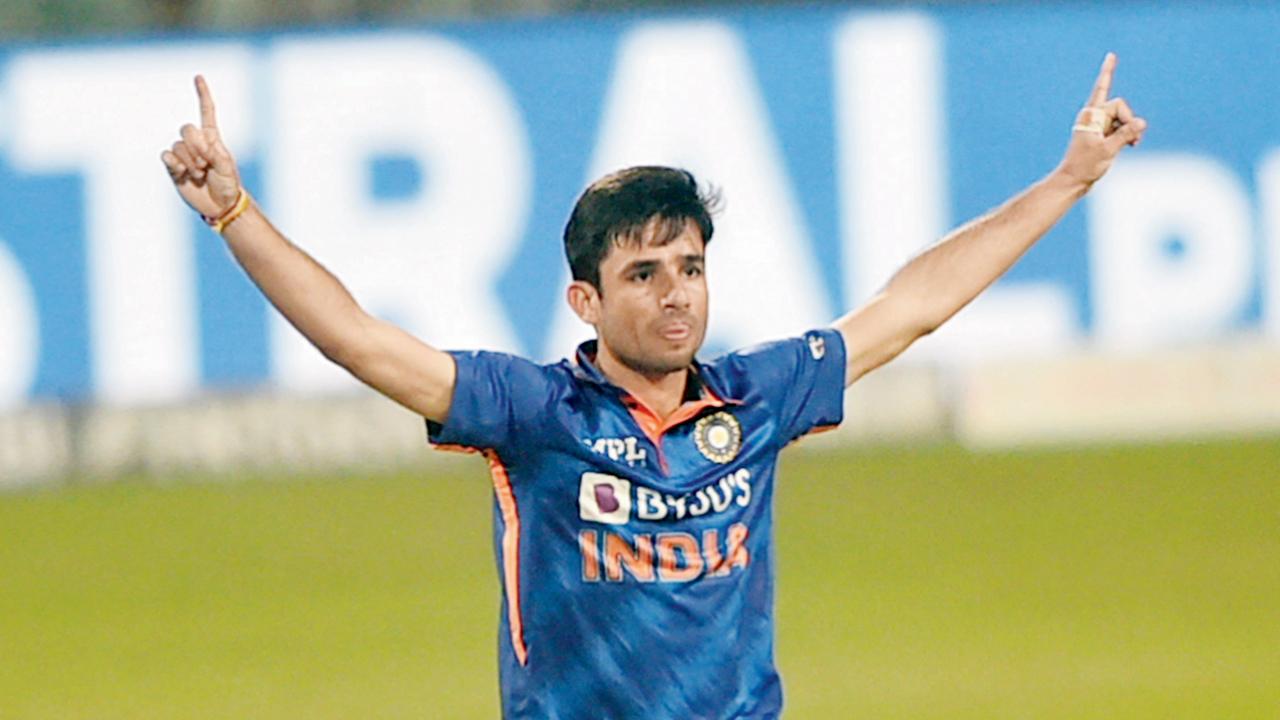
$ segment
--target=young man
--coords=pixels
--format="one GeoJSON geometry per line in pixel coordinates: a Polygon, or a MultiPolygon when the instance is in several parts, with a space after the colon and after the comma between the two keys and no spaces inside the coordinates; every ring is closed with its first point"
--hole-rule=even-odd
{"type": "Polygon", "coordinates": [[[825,328],[702,363],[694,359],[705,334],[708,302],[703,251],[714,230],[707,202],[690,173],[654,167],[624,169],[592,184],[580,198],[564,232],[573,278],[566,300],[598,334],[569,360],[545,366],[494,352],[445,353],[364,312],[335,278],[273,228],[240,185],[235,162],[218,134],[213,101],[203,78],[196,78],[202,124],[182,127],[181,138],[162,157],[182,198],[223,234],[235,257],[280,312],[329,358],[372,387],[427,419],[432,442],[482,451],[490,461],[498,516],[495,523],[504,602],[500,653],[504,716],[512,718],[772,718],[781,710],[781,687],[773,664],[771,502],[776,454],[797,436],[841,421],[843,389],[946,321],[1003,273],[1105,173],[1123,146],[1137,144],[1147,125],[1121,100],[1108,98],[1116,58],[1108,54],[1059,166],[1004,206],[960,228],[903,267],[874,299],[825,328]]]}

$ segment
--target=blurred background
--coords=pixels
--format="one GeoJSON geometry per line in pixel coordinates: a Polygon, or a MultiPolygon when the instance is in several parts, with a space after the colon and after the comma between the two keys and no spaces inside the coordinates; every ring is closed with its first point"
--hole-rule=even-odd
{"type": "Polygon", "coordinates": [[[709,254],[713,304],[706,356],[824,324],[871,295],[902,262],[953,227],[999,204],[1053,168],[1107,50],[1120,56],[1114,90],[1150,121],[1148,136],[1000,282],[946,326],[848,392],[845,425],[788,451],[779,485],[779,653],[791,717],[1280,717],[1280,238],[1280,5],[1273,3],[821,3],[327,0],[288,3],[72,1],[17,4],[0,13],[0,646],[0,717],[495,717],[498,586],[491,559],[490,492],[483,463],[426,450],[421,421],[335,371],[267,306],[210,231],[177,200],[158,157],[198,115],[191,76],[210,79],[224,135],[252,192],[281,229],[335,272],[369,309],[441,347],[499,349],[553,362],[588,335],[564,307],[560,231],[578,191],[602,173],[630,164],[679,164],[720,189],[726,201],[709,254]]]}
{"type": "MultiPolygon", "coordinates": [[[[703,0],[691,3],[674,0],[441,0],[437,2],[414,2],[410,0],[306,0],[290,3],[259,3],[246,0],[188,0],[107,2],[103,0],[61,0],[53,2],[39,2],[8,9],[0,24],[5,37],[98,37],[113,33],[139,33],[161,31],[236,31],[293,27],[339,26],[347,28],[359,23],[390,25],[424,21],[499,18],[524,18],[601,11],[729,7],[743,4],[729,0],[703,0]]],[[[806,3],[796,0],[751,3],[755,6],[800,6],[806,3]]],[[[889,1],[858,5],[890,7],[909,3],[889,1]]],[[[934,0],[931,4],[965,4],[967,0],[934,0]]]]}

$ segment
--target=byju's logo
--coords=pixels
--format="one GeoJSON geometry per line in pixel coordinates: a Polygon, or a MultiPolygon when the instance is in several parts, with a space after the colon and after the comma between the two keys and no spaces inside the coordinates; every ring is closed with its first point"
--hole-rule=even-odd
{"type": "Polygon", "coordinates": [[[618,525],[625,524],[629,519],[632,505],[630,481],[602,473],[587,472],[581,476],[579,498],[580,519],[588,521],[618,525]]]}

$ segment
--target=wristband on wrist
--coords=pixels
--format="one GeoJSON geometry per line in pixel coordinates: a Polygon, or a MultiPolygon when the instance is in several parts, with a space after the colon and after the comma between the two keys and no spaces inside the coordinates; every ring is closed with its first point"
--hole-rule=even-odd
{"type": "Polygon", "coordinates": [[[238,191],[238,195],[234,204],[220,215],[216,217],[202,216],[203,220],[216,232],[221,234],[226,226],[236,219],[248,208],[251,203],[251,198],[242,186],[238,191]]]}

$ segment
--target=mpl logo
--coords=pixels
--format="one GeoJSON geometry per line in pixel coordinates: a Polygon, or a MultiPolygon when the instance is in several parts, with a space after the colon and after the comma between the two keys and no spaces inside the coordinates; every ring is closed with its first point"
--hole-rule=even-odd
{"type": "Polygon", "coordinates": [[[616,525],[626,524],[630,517],[632,502],[630,481],[602,473],[587,472],[581,476],[579,498],[580,518],[583,520],[616,525]]]}

